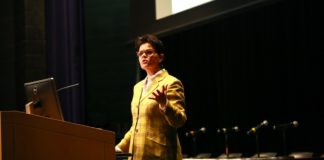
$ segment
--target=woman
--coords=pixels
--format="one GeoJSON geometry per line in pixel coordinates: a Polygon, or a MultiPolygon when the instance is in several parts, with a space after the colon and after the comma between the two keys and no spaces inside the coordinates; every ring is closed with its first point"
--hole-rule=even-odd
{"type": "Polygon", "coordinates": [[[163,68],[164,54],[164,48],[163,44],[156,36],[148,34],[137,38],[135,41],[135,47],[140,65],[140,66],[147,74],[146,78],[136,84],[133,91],[133,98],[131,104],[132,120],[132,125],[129,131],[125,135],[118,145],[115,146],[116,151],[127,152],[133,153],[132,154],[131,160],[152,160],[156,159],[165,160],[181,160],[181,146],[178,137],[177,128],[183,126],[187,119],[185,111],[185,97],[182,82],[173,76],[172,76],[163,68]]]}

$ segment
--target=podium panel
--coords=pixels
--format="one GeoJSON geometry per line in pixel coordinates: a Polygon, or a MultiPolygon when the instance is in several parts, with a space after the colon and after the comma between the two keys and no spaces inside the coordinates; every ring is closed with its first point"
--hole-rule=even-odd
{"type": "Polygon", "coordinates": [[[0,160],[45,160],[74,160],[72,159],[81,160],[115,160],[115,152],[114,148],[115,144],[115,136],[114,132],[108,131],[87,126],[43,117],[35,115],[26,114],[22,112],[11,111],[9,112],[0,112],[0,143],[1,141],[0,150],[0,160]]]}

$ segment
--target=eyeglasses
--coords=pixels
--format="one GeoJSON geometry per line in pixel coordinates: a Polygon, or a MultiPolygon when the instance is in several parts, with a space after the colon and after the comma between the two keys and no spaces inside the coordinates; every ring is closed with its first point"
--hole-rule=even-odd
{"type": "Polygon", "coordinates": [[[151,49],[146,49],[148,50],[144,50],[136,52],[137,56],[140,57],[144,54],[147,56],[150,56],[154,54],[155,52],[155,50],[151,49]]]}

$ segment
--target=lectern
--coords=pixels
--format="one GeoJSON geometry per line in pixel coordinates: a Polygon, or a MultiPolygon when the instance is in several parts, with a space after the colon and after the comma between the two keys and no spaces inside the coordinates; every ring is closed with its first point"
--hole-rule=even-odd
{"type": "Polygon", "coordinates": [[[12,111],[0,112],[0,160],[116,160],[114,147],[115,145],[115,136],[114,132],[100,129],[78,124],[48,118],[36,115],[25,114],[24,112],[12,111]]]}

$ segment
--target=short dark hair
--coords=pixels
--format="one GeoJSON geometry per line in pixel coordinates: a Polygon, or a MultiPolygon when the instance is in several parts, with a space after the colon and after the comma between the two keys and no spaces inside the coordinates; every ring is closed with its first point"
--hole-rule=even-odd
{"type": "Polygon", "coordinates": [[[161,40],[156,37],[155,35],[149,34],[145,34],[145,35],[137,37],[137,39],[135,41],[135,47],[136,51],[138,51],[141,45],[145,43],[147,43],[151,44],[154,49],[155,49],[156,53],[161,54],[163,53],[164,55],[165,48],[164,50],[164,46],[161,40]]]}

